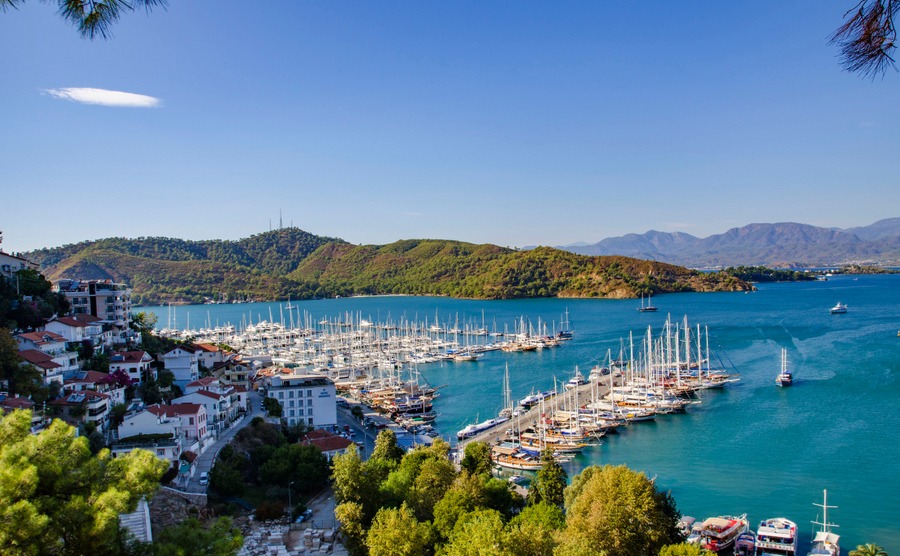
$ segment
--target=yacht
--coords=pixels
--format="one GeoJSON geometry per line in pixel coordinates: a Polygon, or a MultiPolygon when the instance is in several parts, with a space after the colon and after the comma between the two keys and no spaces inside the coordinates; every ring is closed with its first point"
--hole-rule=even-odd
{"type": "Polygon", "coordinates": [[[734,556],[754,556],[756,548],[756,536],[753,532],[748,530],[740,534],[735,541],[734,546],[734,556]]]}
{"type": "Polygon", "coordinates": [[[847,305],[843,304],[839,301],[835,306],[830,309],[830,313],[833,314],[843,314],[847,313],[847,305]]]}
{"type": "Polygon", "coordinates": [[[815,533],[808,556],[840,556],[839,536],[831,531],[831,528],[836,526],[827,522],[827,509],[836,509],[836,506],[827,506],[827,490],[823,490],[823,504],[813,504],[823,509],[823,517],[822,522],[813,522],[814,525],[818,525],[822,528],[815,533]]]}
{"type": "Polygon", "coordinates": [[[756,556],[796,556],[798,548],[798,536],[797,526],[794,522],[782,517],[764,520],[760,522],[756,532],[756,556]]]}
{"type": "Polygon", "coordinates": [[[715,553],[722,553],[734,545],[736,538],[749,529],[749,523],[745,514],[740,516],[724,516],[708,518],[699,524],[695,524],[687,542],[698,544],[703,548],[715,553]]]}
{"type": "Polygon", "coordinates": [[[652,294],[647,297],[647,302],[645,306],[644,302],[644,298],[642,293],[641,305],[638,309],[639,312],[657,312],[657,307],[653,306],[651,300],[652,294]]]}
{"type": "Polygon", "coordinates": [[[783,387],[787,386],[791,386],[793,381],[791,371],[788,370],[787,361],[787,350],[782,347],[781,370],[779,374],[776,379],[776,384],[783,387]]]}

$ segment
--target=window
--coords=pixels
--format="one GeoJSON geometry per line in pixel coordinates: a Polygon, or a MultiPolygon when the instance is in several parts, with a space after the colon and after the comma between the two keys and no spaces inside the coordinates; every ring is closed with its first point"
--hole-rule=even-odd
{"type": "Polygon", "coordinates": [[[313,424],[313,419],[314,418],[310,417],[308,419],[308,423],[311,427],[313,424]]]}
{"type": "Polygon", "coordinates": [[[302,407],[304,404],[304,400],[302,399],[300,399],[298,403],[298,405],[302,407]]]}
{"type": "Polygon", "coordinates": [[[278,397],[279,399],[283,399],[284,395],[284,392],[280,392],[282,391],[278,392],[278,397]]]}
{"type": "Polygon", "coordinates": [[[288,392],[288,396],[289,398],[293,398],[294,396],[294,391],[292,390],[288,392]]]}
{"type": "Polygon", "coordinates": [[[313,410],[312,408],[308,408],[307,411],[307,415],[313,415],[313,410]]]}
{"type": "Polygon", "coordinates": [[[312,397],[312,390],[307,390],[306,393],[306,397],[312,397]]]}
{"type": "Polygon", "coordinates": [[[190,417],[189,420],[189,425],[193,425],[195,424],[194,422],[194,418],[192,417],[190,417]]]}
{"type": "Polygon", "coordinates": [[[291,409],[289,412],[289,416],[291,417],[294,417],[295,415],[295,410],[291,409]]]}
{"type": "Polygon", "coordinates": [[[165,449],[157,449],[156,451],[157,455],[162,457],[165,456],[165,449]]]}
{"type": "Polygon", "coordinates": [[[294,407],[294,400],[290,400],[289,403],[289,407],[294,407]]]}

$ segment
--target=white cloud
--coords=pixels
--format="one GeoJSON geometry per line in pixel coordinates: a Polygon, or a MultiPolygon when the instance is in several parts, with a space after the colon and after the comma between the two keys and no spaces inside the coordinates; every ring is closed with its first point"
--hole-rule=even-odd
{"type": "Polygon", "coordinates": [[[59,89],[46,89],[45,92],[55,98],[87,104],[117,107],[129,107],[150,108],[159,107],[162,103],[161,99],[150,96],[132,93],[93,88],[63,88],[59,89]]]}

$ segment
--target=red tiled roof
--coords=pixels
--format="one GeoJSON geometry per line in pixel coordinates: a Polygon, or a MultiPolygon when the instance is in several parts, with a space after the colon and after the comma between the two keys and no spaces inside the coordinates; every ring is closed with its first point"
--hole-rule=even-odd
{"type": "Polygon", "coordinates": [[[212,392],[208,390],[199,390],[194,393],[218,400],[226,396],[224,394],[220,394],[212,392]]]}
{"type": "Polygon", "coordinates": [[[82,395],[85,401],[89,398],[98,399],[107,399],[111,397],[107,394],[84,389],[83,391],[74,392],[50,402],[53,405],[77,405],[81,403],[82,395]]]}
{"type": "Polygon", "coordinates": [[[149,354],[145,351],[129,351],[125,352],[114,352],[111,356],[121,356],[124,363],[137,363],[144,362],[144,356],[147,357],[146,361],[148,362],[152,360],[149,354]]]}
{"type": "Polygon", "coordinates": [[[49,342],[65,342],[66,340],[63,336],[49,331],[41,331],[39,332],[22,333],[17,335],[19,337],[37,344],[41,344],[49,342]]]}
{"type": "Polygon", "coordinates": [[[197,459],[198,455],[192,451],[185,451],[181,456],[182,458],[190,463],[192,463],[197,459]]]}
{"type": "Polygon", "coordinates": [[[339,436],[332,435],[327,437],[322,438],[306,439],[300,442],[303,445],[313,445],[318,447],[323,452],[331,452],[345,449],[349,446],[353,444],[353,441],[339,436]]]}
{"type": "Polygon", "coordinates": [[[201,351],[210,352],[217,352],[221,351],[220,348],[212,344],[204,343],[199,344],[194,344],[194,347],[201,351]]]}
{"type": "Polygon", "coordinates": [[[214,377],[210,376],[208,377],[204,377],[192,382],[187,385],[188,387],[199,386],[207,386],[217,381],[218,379],[214,377]]]}
{"type": "Polygon", "coordinates": [[[47,370],[53,369],[61,367],[61,365],[53,361],[52,357],[38,350],[28,349],[30,350],[23,350],[18,352],[18,355],[27,362],[47,370]]]}
{"type": "Polygon", "coordinates": [[[73,317],[64,316],[55,318],[54,321],[69,326],[73,327],[82,328],[88,326],[88,323],[82,322],[78,320],[73,317]]]}
{"type": "Polygon", "coordinates": [[[97,323],[103,320],[99,317],[85,313],[78,313],[80,314],[71,315],[71,318],[84,323],[88,325],[92,324],[97,323]]]}
{"type": "Polygon", "coordinates": [[[90,370],[81,372],[84,375],[77,378],[65,380],[65,383],[80,383],[82,382],[95,384],[110,376],[106,373],[99,372],[97,371],[90,370]]]}
{"type": "Polygon", "coordinates": [[[34,402],[26,398],[18,397],[9,397],[0,402],[0,406],[9,409],[30,409],[34,407],[34,402]]]}

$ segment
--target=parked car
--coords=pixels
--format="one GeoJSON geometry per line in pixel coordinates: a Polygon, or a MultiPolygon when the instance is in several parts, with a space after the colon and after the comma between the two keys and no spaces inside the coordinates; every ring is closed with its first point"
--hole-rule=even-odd
{"type": "Polygon", "coordinates": [[[306,509],[305,511],[300,514],[296,520],[296,523],[301,523],[310,520],[314,512],[310,509],[306,509]]]}
{"type": "Polygon", "coordinates": [[[199,480],[199,484],[202,486],[207,486],[209,483],[209,477],[207,472],[201,472],[199,480]]]}

